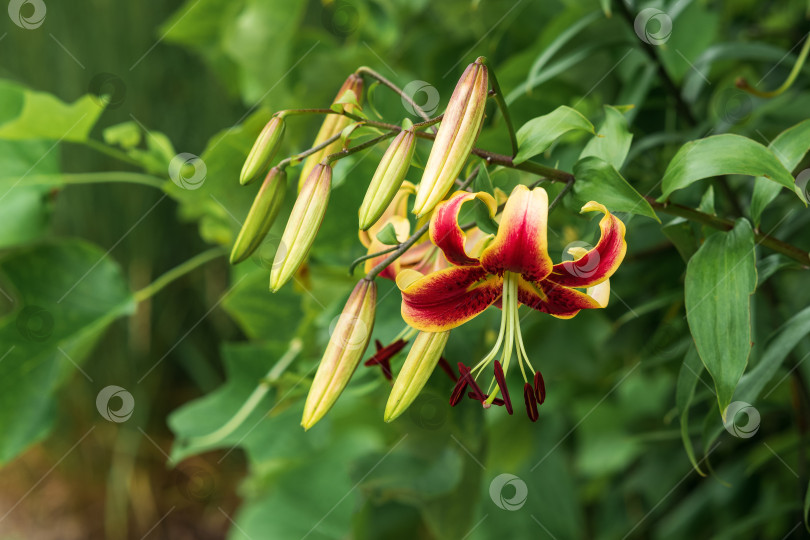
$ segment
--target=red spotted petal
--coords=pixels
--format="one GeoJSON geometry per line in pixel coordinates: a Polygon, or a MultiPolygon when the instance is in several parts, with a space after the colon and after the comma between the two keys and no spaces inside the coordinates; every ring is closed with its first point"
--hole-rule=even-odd
{"type": "Polygon", "coordinates": [[[492,217],[497,212],[497,204],[494,198],[486,192],[475,193],[460,191],[454,194],[447,200],[439,204],[435,209],[430,222],[430,237],[432,242],[442,250],[448,261],[457,266],[479,265],[478,259],[470,257],[465,250],[466,235],[459,225],[458,218],[461,207],[465,202],[478,198],[486,204],[492,217]]]}
{"type": "Polygon", "coordinates": [[[559,284],[569,287],[583,288],[594,286],[608,279],[616,270],[626,254],[625,227],[622,221],[614,216],[601,204],[592,201],[583,206],[582,211],[600,211],[605,214],[600,221],[601,237],[595,248],[582,254],[572,261],[568,261],[555,265],[549,278],[559,284]]]}
{"type": "Polygon", "coordinates": [[[397,275],[397,284],[402,292],[402,317],[411,327],[428,332],[438,332],[452,329],[471,319],[483,311],[502,295],[503,281],[501,277],[488,275],[484,268],[471,266],[447,268],[424,276],[413,270],[404,270],[397,275]]]}
{"type": "Polygon", "coordinates": [[[518,287],[518,298],[521,303],[536,310],[564,319],[573,317],[582,309],[593,309],[603,307],[600,303],[589,295],[567,287],[546,280],[536,283],[530,283],[520,279],[518,287]]]}
{"type": "Polygon", "coordinates": [[[552,264],[547,251],[547,228],[548,198],[546,192],[540,187],[530,190],[526,186],[517,185],[509,197],[503,212],[496,237],[483,252],[481,259],[482,266],[491,273],[501,275],[505,270],[521,274],[527,281],[540,281],[551,272],[552,264]]]}

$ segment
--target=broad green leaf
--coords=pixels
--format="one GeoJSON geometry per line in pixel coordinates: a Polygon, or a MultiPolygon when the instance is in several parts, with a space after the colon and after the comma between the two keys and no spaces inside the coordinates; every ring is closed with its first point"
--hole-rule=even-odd
{"type": "MultiPolygon", "coordinates": [[[[792,170],[797,167],[810,148],[810,120],[805,120],[780,133],[768,146],[788,171],[792,170]]],[[[758,226],[765,207],[776,198],[780,191],[782,186],[771,181],[767,178],[759,176],[755,180],[750,209],[752,219],[755,225],[758,226]]]]}
{"type": "Polygon", "coordinates": [[[683,145],[670,162],[662,180],[662,195],[658,201],[664,201],[675,191],[686,187],[699,180],[725,174],[735,174],[757,176],[763,176],[774,182],[793,190],[794,186],[793,177],[772,152],[762,145],[748,138],[733,134],[723,134],[693,141],[683,145]]]}
{"type": "Polygon", "coordinates": [[[495,196],[493,184],[485,163],[486,162],[481,161],[478,172],[473,182],[473,191],[483,191],[493,196],[495,196]]]}
{"type": "Polygon", "coordinates": [[[702,476],[707,476],[700,468],[695,456],[694,449],[689,432],[689,408],[694,395],[697,383],[704,368],[695,348],[691,346],[685,357],[679,373],[676,389],[676,402],[680,417],[680,429],[683,445],[689,459],[694,469],[702,476]]]}
{"type": "Polygon", "coordinates": [[[732,230],[711,235],[690,260],[687,266],[685,282],[685,305],[689,327],[702,362],[714,380],[720,410],[724,411],[731,401],[736,387],[746,367],[751,347],[751,329],[750,298],[756,286],[755,248],[753,232],[747,219],[739,219],[732,230]]]}
{"type": "Polygon", "coordinates": [[[754,368],[742,377],[737,388],[735,399],[751,403],[755,402],[764,388],[773,378],[789,354],[799,343],[803,339],[810,334],[810,306],[796,314],[781,327],[769,342],[762,357],[754,368]]]}
{"type": "Polygon", "coordinates": [[[0,111],[0,139],[12,140],[35,139],[61,140],[79,142],[86,140],[90,131],[103,111],[98,99],[92,96],[86,95],[71,104],[67,104],[50,94],[31,90],[7,80],[0,80],[0,101],[4,104],[0,111]]]}
{"type": "Polygon", "coordinates": [[[798,269],[802,267],[796,261],[789,259],[783,255],[778,253],[776,253],[760,259],[757,263],[757,270],[758,280],[757,287],[759,287],[771,277],[779,271],[786,268],[794,268],[798,269]]]}
{"type": "Polygon", "coordinates": [[[628,154],[633,137],[628,128],[627,120],[622,111],[615,107],[608,105],[604,105],[605,118],[596,135],[588,142],[580,155],[580,159],[589,156],[595,156],[611,164],[616,170],[620,170],[628,154]]]}
{"type": "Polygon", "coordinates": [[[128,121],[108,127],[103,132],[102,136],[104,140],[108,145],[119,146],[126,150],[132,149],[140,144],[142,136],[142,131],[139,125],[133,121],[128,121]]]}
{"type": "MultiPolygon", "coordinates": [[[[2,346],[0,368],[0,428],[4,434],[0,442],[0,463],[7,462],[31,444],[44,437],[53,423],[55,410],[54,393],[67,378],[77,376],[75,363],[81,363],[107,326],[117,317],[134,313],[135,303],[118,266],[98,248],[79,241],[63,241],[12,252],[0,261],[0,272],[9,286],[8,293],[14,295],[14,311],[0,320],[0,342],[2,346]]],[[[87,396],[87,410],[94,410],[93,396],[87,396]]]]}
{"type": "Polygon", "coordinates": [[[571,131],[578,130],[594,133],[594,128],[590,121],[577,111],[567,106],[561,106],[547,114],[530,120],[518,130],[517,135],[519,150],[514,160],[515,163],[522,163],[530,158],[547,150],[556,139],[571,131]]]}
{"type": "Polygon", "coordinates": [[[611,211],[618,211],[647,216],[660,222],[660,221],[647,200],[643,197],[622,177],[613,165],[595,156],[591,156],[580,159],[574,166],[574,174],[576,178],[573,187],[574,192],[579,200],[584,203],[593,200],[603,204],[611,211]]]}

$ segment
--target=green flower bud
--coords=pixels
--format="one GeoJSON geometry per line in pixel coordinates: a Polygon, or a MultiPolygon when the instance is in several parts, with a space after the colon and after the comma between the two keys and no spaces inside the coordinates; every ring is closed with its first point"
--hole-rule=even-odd
{"type": "Polygon", "coordinates": [[[412,123],[406,120],[408,125],[394,138],[382,158],[376,170],[359,210],[359,226],[361,230],[366,230],[377,222],[391,202],[405,179],[414,152],[416,139],[412,123]]]}
{"type": "Polygon", "coordinates": [[[240,184],[245,185],[252,183],[263,175],[267,169],[280,146],[283,136],[285,128],[285,123],[284,118],[275,114],[265,126],[257,138],[243,166],[240,176],[240,184]]]}
{"type": "Polygon", "coordinates": [[[442,332],[420,332],[416,338],[402,367],[397,377],[388,400],[384,415],[384,422],[391,422],[403,413],[412,403],[424,387],[439,361],[448,340],[450,331],[442,332]]]}
{"type": "Polygon", "coordinates": [[[427,214],[447,195],[461,171],[482,127],[488,90],[488,70],[480,57],[465,70],[450,99],[430,153],[415,199],[413,211],[418,217],[427,214]]]}
{"type": "Polygon", "coordinates": [[[331,189],[332,168],[328,165],[318,164],[311,172],[307,178],[297,198],[281,238],[281,242],[275,256],[270,275],[270,289],[274,292],[281,288],[295,273],[306,258],[313,243],[326,211],[331,189]]]}
{"type": "MultiPolygon", "coordinates": [[[[312,146],[313,147],[342,132],[353,120],[339,114],[327,114],[312,146]]],[[[298,184],[299,192],[303,187],[303,183],[315,167],[328,155],[340,151],[342,142],[338,140],[324,148],[307,157],[303,164],[298,184]]],[[[363,80],[359,75],[353,74],[346,79],[335,98],[334,102],[340,100],[347,90],[353,91],[358,103],[362,101],[363,80]]],[[[350,113],[355,112],[355,105],[347,104],[344,109],[350,113]]]]}
{"type": "Polygon", "coordinates": [[[236,264],[248,258],[260,245],[276,218],[281,208],[285,195],[287,183],[286,172],[274,167],[267,174],[257,194],[231,251],[230,260],[231,264],[236,264]]]}
{"type": "Polygon", "coordinates": [[[332,407],[346,386],[365,353],[373,330],[376,307],[377,291],[375,282],[363,279],[355,286],[333,331],[306,399],[301,425],[307,430],[320,420],[332,407]]]}

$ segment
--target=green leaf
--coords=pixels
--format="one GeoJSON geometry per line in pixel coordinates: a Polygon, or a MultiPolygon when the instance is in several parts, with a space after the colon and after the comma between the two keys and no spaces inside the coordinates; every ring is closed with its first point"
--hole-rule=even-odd
{"type": "MultiPolygon", "coordinates": [[[[10,286],[7,290],[14,295],[14,311],[0,320],[0,337],[2,361],[0,365],[0,429],[4,433],[0,443],[0,463],[6,463],[29,445],[44,437],[52,425],[55,414],[54,393],[68,377],[76,376],[77,364],[82,362],[107,326],[117,317],[134,313],[135,303],[118,266],[98,248],[79,241],[65,241],[58,243],[41,244],[35,247],[10,253],[0,262],[0,272],[10,286]]],[[[93,410],[92,400],[88,398],[88,409],[93,410]]]]}
{"type": "Polygon", "coordinates": [[[600,6],[603,12],[607,18],[611,18],[612,16],[611,0],[600,0],[600,6]]]}
{"type": "Polygon", "coordinates": [[[769,342],[762,357],[754,368],[747,373],[740,381],[734,398],[750,403],[754,403],[769,381],[770,382],[789,354],[810,332],[810,306],[796,314],[781,327],[769,342]]]}
{"type": "Polygon", "coordinates": [[[377,233],[376,237],[382,244],[392,246],[397,245],[400,243],[396,235],[396,231],[392,223],[388,223],[381,231],[377,233]]]}
{"type": "Polygon", "coordinates": [[[715,233],[708,238],[688,263],[685,281],[685,303],[688,323],[700,357],[714,381],[720,410],[724,411],[731,401],[736,386],[746,367],[751,347],[751,332],[750,297],[756,286],[755,248],[753,232],[747,219],[739,219],[731,231],[715,233]]]}
{"type": "Polygon", "coordinates": [[[699,204],[698,209],[701,212],[712,215],[716,215],[715,206],[715,199],[713,186],[709,186],[705,193],[703,195],[699,204]]]}
{"type": "Polygon", "coordinates": [[[483,160],[480,164],[478,172],[473,182],[473,191],[483,191],[493,196],[495,196],[493,184],[485,163],[483,160]]]}
{"type": "Polygon", "coordinates": [[[580,159],[574,166],[574,173],[576,180],[573,186],[573,190],[579,200],[584,203],[593,200],[603,204],[610,210],[632,213],[652,218],[660,223],[660,221],[647,200],[638,193],[619,173],[613,165],[595,156],[591,156],[580,159]]]}
{"type": "Polygon", "coordinates": [[[670,162],[662,180],[663,195],[658,199],[663,202],[675,191],[686,187],[699,180],[720,175],[731,174],[762,176],[792,190],[795,188],[792,175],[779,161],[773,153],[762,145],[748,138],[733,134],[723,134],[693,141],[683,145],[670,162]]]}
{"type": "Polygon", "coordinates": [[[676,402],[680,417],[680,429],[683,445],[689,459],[694,469],[702,476],[707,476],[700,468],[695,456],[694,449],[689,432],[689,408],[694,395],[697,383],[704,368],[695,348],[691,346],[685,357],[679,373],[676,389],[676,402]]]}
{"type": "Polygon", "coordinates": [[[605,118],[596,135],[588,142],[580,155],[580,159],[589,156],[596,156],[609,163],[618,170],[620,170],[628,154],[633,137],[628,128],[627,120],[622,111],[615,107],[608,105],[604,105],[605,118]]]}
{"type": "Polygon", "coordinates": [[[575,130],[579,130],[594,133],[594,126],[581,113],[567,106],[561,106],[550,113],[530,120],[518,130],[517,137],[519,148],[518,154],[514,159],[514,163],[519,164],[548,149],[554,141],[566,133],[575,130]]]}
{"type": "Polygon", "coordinates": [[[86,95],[69,105],[50,94],[31,90],[7,80],[0,80],[0,100],[4,105],[0,110],[0,139],[13,140],[36,139],[61,140],[79,142],[85,141],[103,110],[97,97],[86,95]]]}
{"type": "Polygon", "coordinates": [[[108,127],[103,131],[102,136],[106,144],[113,146],[119,146],[123,149],[128,150],[136,147],[140,144],[142,136],[142,131],[139,125],[133,121],[128,121],[108,127]]]}
{"type": "MultiPolygon", "coordinates": [[[[791,171],[798,166],[810,148],[810,118],[793,126],[780,133],[768,146],[787,170],[791,171]]],[[[762,213],[768,204],[774,200],[781,190],[781,186],[772,182],[767,178],[759,176],[755,180],[750,209],[752,219],[755,225],[759,225],[762,213]]]]}

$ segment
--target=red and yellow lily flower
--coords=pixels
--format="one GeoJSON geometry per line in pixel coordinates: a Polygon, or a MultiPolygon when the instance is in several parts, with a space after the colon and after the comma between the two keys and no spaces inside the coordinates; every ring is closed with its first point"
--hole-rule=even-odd
{"type": "Polygon", "coordinates": [[[477,242],[478,249],[468,252],[466,235],[457,221],[462,204],[477,198],[484,202],[493,217],[497,211],[496,200],[486,193],[457,192],[436,207],[430,222],[430,239],[453,266],[424,275],[414,269],[402,269],[395,279],[402,293],[402,316],[410,326],[424,332],[444,332],[463,324],[493,305],[503,310],[499,336],[492,350],[471,369],[459,363],[460,377],[452,394],[451,405],[457,404],[467,387],[471,389],[470,396],[481,401],[486,408],[494,404],[504,404],[511,415],[512,407],[505,381],[514,352],[524,379],[524,397],[530,418],[537,419],[537,405],[546,398],[542,375],[531,365],[521,335],[518,313],[519,306],[524,305],[559,318],[571,318],[581,310],[606,307],[609,295],[609,278],[622,262],[626,251],[625,225],[602,205],[592,201],[583,206],[582,212],[598,211],[604,214],[600,221],[601,239],[590,252],[580,248],[572,253],[574,260],[553,264],[548,254],[547,235],[548,197],[545,190],[518,185],[512,192],[504,207],[496,235],[484,243],[477,242]],[[484,394],[474,381],[493,360],[495,374],[489,395],[484,394]],[[526,368],[531,372],[531,384],[527,377],[526,368]],[[500,361],[495,359],[501,351],[500,361]]]}

